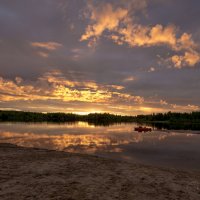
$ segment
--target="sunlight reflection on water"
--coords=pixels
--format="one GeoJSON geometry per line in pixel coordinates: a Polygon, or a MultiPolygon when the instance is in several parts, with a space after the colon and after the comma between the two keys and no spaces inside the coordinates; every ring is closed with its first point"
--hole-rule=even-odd
{"type": "Polygon", "coordinates": [[[27,147],[32,147],[62,150],[69,152],[94,154],[114,158],[151,164],[165,165],[175,167],[179,165],[194,168],[200,167],[200,135],[190,131],[161,131],[153,130],[152,132],[140,133],[133,130],[138,125],[134,123],[128,124],[117,124],[110,126],[96,126],[83,122],[79,122],[77,123],[58,124],[38,123],[0,123],[0,142],[7,143],[11,143],[27,147]],[[190,160],[190,164],[188,166],[188,159],[190,160]]]}

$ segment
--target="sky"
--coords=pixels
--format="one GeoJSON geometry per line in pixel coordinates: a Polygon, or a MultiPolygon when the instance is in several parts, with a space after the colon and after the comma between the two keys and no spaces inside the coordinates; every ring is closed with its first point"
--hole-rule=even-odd
{"type": "Polygon", "coordinates": [[[132,115],[165,112],[184,112],[199,111],[200,105],[200,0],[195,0],[70,0],[0,0],[0,110],[18,110],[40,112],[60,112],[85,114],[93,112],[106,112],[124,115],[132,115]]]}

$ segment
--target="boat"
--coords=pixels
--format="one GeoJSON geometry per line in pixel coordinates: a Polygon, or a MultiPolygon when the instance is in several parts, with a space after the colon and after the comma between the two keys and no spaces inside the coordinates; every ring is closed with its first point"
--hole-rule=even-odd
{"type": "Polygon", "coordinates": [[[135,131],[142,132],[151,132],[153,130],[151,128],[139,126],[140,127],[135,127],[135,131]]]}

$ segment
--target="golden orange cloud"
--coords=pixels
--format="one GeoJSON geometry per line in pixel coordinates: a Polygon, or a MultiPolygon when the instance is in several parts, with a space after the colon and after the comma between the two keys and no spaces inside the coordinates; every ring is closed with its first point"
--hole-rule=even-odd
{"type": "Polygon", "coordinates": [[[44,49],[52,51],[57,49],[63,46],[62,45],[62,44],[55,42],[31,42],[31,46],[44,49]]]}
{"type": "Polygon", "coordinates": [[[158,112],[177,111],[183,112],[186,111],[195,111],[199,109],[199,106],[193,105],[179,105],[171,104],[163,100],[158,100],[152,101],[152,99],[144,99],[144,97],[124,92],[124,86],[116,85],[111,85],[101,84],[91,81],[80,82],[78,81],[69,80],[59,71],[55,70],[44,74],[35,81],[33,82],[23,80],[21,77],[16,77],[15,80],[8,80],[0,77],[0,102],[15,104],[14,102],[18,102],[17,105],[21,102],[32,102],[31,105],[27,105],[29,110],[31,108],[49,112],[52,111],[60,111],[60,107],[56,104],[50,107],[42,105],[37,104],[38,101],[48,102],[50,100],[56,103],[70,103],[71,101],[70,107],[63,109],[69,112],[85,113],[92,112],[108,112],[120,114],[133,114],[158,112]],[[75,107],[73,108],[73,103],[76,102],[81,106],[74,105],[75,107]]]}
{"type": "Polygon", "coordinates": [[[86,40],[91,39],[91,40],[88,45],[90,46],[95,44],[98,38],[99,37],[100,37],[105,30],[112,31],[116,29],[119,25],[120,21],[126,17],[128,13],[129,12],[125,9],[121,8],[114,9],[111,4],[106,4],[99,8],[91,5],[90,4],[91,12],[92,10],[90,18],[93,23],[93,25],[88,25],[84,34],[82,35],[80,40],[82,41],[86,40]]]}
{"type": "MultiPolygon", "coordinates": [[[[81,37],[81,41],[87,40],[90,47],[96,45],[99,38],[105,33],[107,38],[109,38],[114,41],[117,45],[127,44],[131,47],[142,47],[159,46],[164,45],[169,47],[172,51],[179,52],[184,55],[176,55],[176,54],[169,59],[174,65],[176,67],[180,68],[184,66],[195,66],[200,60],[200,55],[197,50],[197,46],[193,40],[191,34],[185,33],[184,32],[181,36],[178,32],[178,28],[174,25],[170,25],[164,26],[160,24],[157,24],[153,26],[146,26],[136,23],[130,15],[130,8],[126,7],[115,6],[111,4],[106,3],[94,6],[90,4],[90,22],[86,29],[85,33],[81,37]]],[[[142,8],[147,4],[146,0],[142,8]]]]}
{"type": "Polygon", "coordinates": [[[188,66],[192,67],[199,62],[200,62],[200,54],[198,52],[194,51],[188,51],[187,53],[186,51],[184,55],[175,55],[171,57],[171,60],[174,64],[176,68],[182,68],[184,66],[188,66]]]}
{"type": "Polygon", "coordinates": [[[76,81],[68,80],[66,78],[61,72],[57,71],[53,71],[44,74],[43,76],[38,78],[37,82],[27,83],[19,77],[16,78],[16,81],[6,80],[1,77],[0,80],[0,100],[3,101],[29,100],[50,100],[48,99],[56,100],[60,100],[68,102],[69,101],[94,102],[98,103],[99,102],[103,103],[110,102],[127,102],[140,103],[144,101],[143,97],[135,96],[118,91],[124,89],[124,86],[116,85],[108,85],[98,84],[95,82],[90,81],[80,82],[76,81]]]}

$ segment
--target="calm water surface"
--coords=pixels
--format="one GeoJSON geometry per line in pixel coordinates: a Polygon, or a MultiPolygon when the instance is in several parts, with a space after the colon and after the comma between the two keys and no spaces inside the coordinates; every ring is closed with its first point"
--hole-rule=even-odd
{"type": "Polygon", "coordinates": [[[0,143],[11,143],[27,147],[34,147],[51,149],[62,150],[70,152],[93,154],[116,159],[125,160],[132,162],[137,162],[159,166],[174,167],[184,169],[191,169],[200,170],[200,131],[193,131],[185,130],[181,131],[165,130],[153,130],[152,132],[140,133],[133,130],[138,125],[133,123],[129,124],[119,124],[108,126],[96,126],[81,122],[78,123],[64,124],[31,123],[0,123],[0,143]]]}

